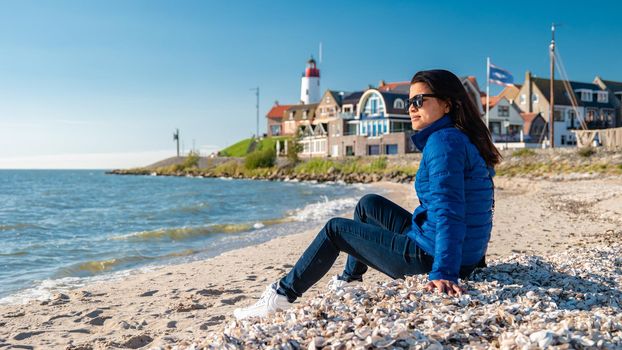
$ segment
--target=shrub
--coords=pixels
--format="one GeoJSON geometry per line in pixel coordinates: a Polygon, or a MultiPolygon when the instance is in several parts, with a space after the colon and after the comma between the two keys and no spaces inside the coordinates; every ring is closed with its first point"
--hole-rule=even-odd
{"type": "Polygon", "coordinates": [[[578,155],[582,157],[589,157],[596,153],[596,151],[593,147],[587,146],[588,147],[583,147],[578,149],[577,152],[578,155]]]}
{"type": "Polygon", "coordinates": [[[314,158],[299,164],[295,167],[295,172],[299,173],[310,174],[323,174],[328,173],[328,171],[331,167],[335,169],[337,165],[333,161],[320,158],[314,158]]]}
{"type": "Polygon", "coordinates": [[[387,166],[387,158],[385,157],[378,157],[372,161],[369,167],[369,171],[372,172],[381,172],[385,170],[387,166]]]}
{"type": "Polygon", "coordinates": [[[276,158],[276,151],[272,148],[266,148],[255,151],[246,156],[245,161],[245,167],[250,170],[258,168],[269,168],[274,166],[276,158]]]}
{"type": "Polygon", "coordinates": [[[512,154],[512,156],[517,157],[523,157],[532,156],[536,155],[536,152],[534,150],[527,148],[523,148],[521,149],[515,150],[512,154]]]}
{"type": "Polygon", "coordinates": [[[235,160],[231,160],[226,162],[219,165],[214,169],[214,173],[218,175],[219,176],[230,176],[237,175],[242,172],[241,171],[241,165],[236,161],[235,160]]]}
{"type": "Polygon", "coordinates": [[[291,140],[285,141],[288,142],[287,158],[294,164],[299,161],[298,153],[302,152],[303,148],[302,144],[300,142],[302,138],[302,133],[299,129],[295,136],[291,140]]]}
{"type": "Polygon", "coordinates": [[[192,151],[188,154],[188,155],[184,161],[183,165],[183,169],[193,168],[198,166],[199,161],[200,157],[198,152],[192,151]]]}

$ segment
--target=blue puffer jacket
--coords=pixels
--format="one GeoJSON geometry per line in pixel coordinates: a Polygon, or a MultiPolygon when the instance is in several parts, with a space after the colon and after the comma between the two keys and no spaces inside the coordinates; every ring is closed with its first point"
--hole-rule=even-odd
{"type": "Polygon", "coordinates": [[[446,115],[411,137],[413,142],[424,153],[416,177],[415,188],[421,204],[413,212],[413,225],[408,235],[412,239],[426,252],[434,257],[433,267],[429,275],[430,280],[444,279],[457,282],[461,266],[476,265],[485,254],[492,229],[492,217],[494,194],[493,180],[494,170],[485,163],[478,150],[464,133],[454,127],[450,117],[446,115]]]}

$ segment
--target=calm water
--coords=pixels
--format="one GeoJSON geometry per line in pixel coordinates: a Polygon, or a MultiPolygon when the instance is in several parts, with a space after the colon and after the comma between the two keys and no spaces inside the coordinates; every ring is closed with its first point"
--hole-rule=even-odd
{"type": "Polygon", "coordinates": [[[45,297],[54,290],[81,285],[93,280],[104,279],[130,273],[134,269],[207,258],[228,250],[265,241],[276,236],[294,233],[316,226],[332,216],[351,212],[358,198],[369,191],[368,187],[339,184],[322,184],[219,179],[105,175],[104,171],[44,171],[0,170],[0,302],[19,302],[27,299],[45,297]]]}

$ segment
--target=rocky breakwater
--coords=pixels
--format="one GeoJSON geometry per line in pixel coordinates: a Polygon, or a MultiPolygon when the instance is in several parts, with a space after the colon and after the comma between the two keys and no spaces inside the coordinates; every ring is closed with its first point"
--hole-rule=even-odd
{"type": "Polygon", "coordinates": [[[260,173],[250,174],[230,172],[217,172],[212,170],[200,169],[190,169],[181,171],[167,172],[149,169],[121,169],[108,172],[108,174],[121,175],[177,176],[184,177],[223,178],[245,179],[279,181],[305,181],[328,182],[361,183],[369,183],[381,181],[388,181],[402,183],[408,183],[414,181],[414,175],[406,174],[397,171],[384,173],[346,173],[340,172],[334,169],[330,169],[325,173],[297,173],[287,169],[280,169],[270,170],[260,173]]]}

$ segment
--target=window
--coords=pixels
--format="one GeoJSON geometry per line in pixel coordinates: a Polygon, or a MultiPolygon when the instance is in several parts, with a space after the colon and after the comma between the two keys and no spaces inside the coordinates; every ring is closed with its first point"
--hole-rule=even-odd
{"type": "Polygon", "coordinates": [[[376,114],[378,111],[378,99],[376,98],[371,98],[370,101],[370,113],[372,114],[376,114]]]}
{"type": "Polygon", "coordinates": [[[526,96],[525,94],[521,94],[520,97],[520,104],[525,104],[526,102],[526,96]]]}
{"type": "Polygon", "coordinates": [[[295,113],[294,111],[290,111],[289,115],[289,119],[292,120],[294,119],[295,113]]]}
{"type": "Polygon", "coordinates": [[[608,103],[608,93],[603,91],[599,91],[597,94],[597,102],[602,103],[608,103]]]}
{"type": "Polygon", "coordinates": [[[568,110],[568,114],[567,127],[570,129],[575,129],[577,125],[576,126],[577,121],[576,120],[576,114],[574,110],[568,110]]]}
{"type": "Polygon", "coordinates": [[[354,156],[353,146],[346,146],[345,149],[345,155],[348,156],[354,156]]]}
{"type": "Polygon", "coordinates": [[[498,116],[501,117],[509,117],[509,106],[499,106],[498,109],[498,116]]]}
{"type": "Polygon", "coordinates": [[[539,101],[539,95],[534,93],[532,93],[532,100],[534,103],[538,103],[539,101]]]}
{"type": "Polygon", "coordinates": [[[613,127],[614,125],[614,111],[609,109],[603,109],[602,112],[603,118],[607,126],[613,127]]]}
{"type": "Polygon", "coordinates": [[[385,146],[385,154],[390,155],[398,154],[398,148],[397,144],[388,144],[386,145],[385,146]]]}
{"type": "Polygon", "coordinates": [[[595,114],[596,116],[595,110],[591,109],[588,109],[587,111],[586,120],[587,122],[591,122],[595,120],[595,114]]]}
{"type": "Polygon", "coordinates": [[[564,145],[566,144],[566,135],[561,135],[561,144],[564,145]]]}
{"type": "Polygon", "coordinates": [[[501,130],[501,123],[499,122],[490,122],[490,129],[492,134],[500,134],[501,130]]]}
{"type": "Polygon", "coordinates": [[[378,145],[368,145],[368,155],[379,155],[380,153],[380,146],[378,145]]]}
{"type": "Polygon", "coordinates": [[[303,112],[303,119],[307,119],[308,112],[309,111],[305,110],[303,112]]]}
{"type": "Polygon", "coordinates": [[[563,112],[562,110],[554,110],[554,121],[558,122],[562,122],[564,121],[564,117],[563,112]]]}
{"type": "Polygon", "coordinates": [[[590,90],[581,90],[581,101],[591,102],[593,99],[592,95],[592,91],[590,90]]]}
{"type": "Polygon", "coordinates": [[[279,136],[281,131],[281,126],[279,125],[271,125],[271,135],[275,136],[279,136]]]}
{"type": "Polygon", "coordinates": [[[404,101],[402,99],[398,98],[394,101],[393,109],[404,109],[404,101]]]}
{"type": "Polygon", "coordinates": [[[405,123],[399,122],[392,122],[391,132],[403,132],[405,129],[405,123]]]}
{"type": "Polygon", "coordinates": [[[331,103],[330,102],[330,98],[327,96],[326,95],[325,102],[327,104],[331,103]]]}

